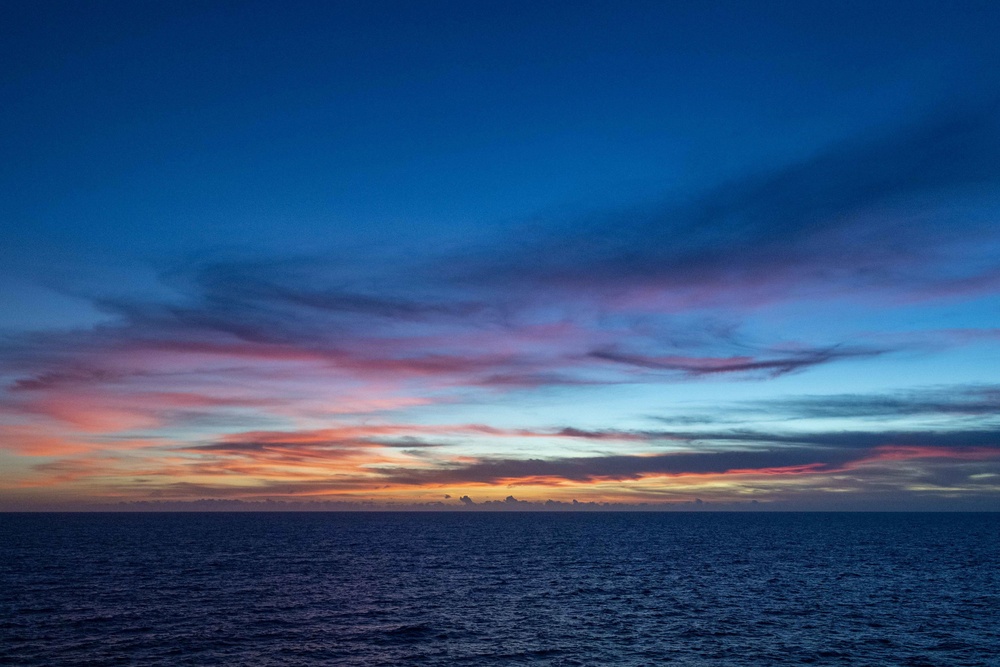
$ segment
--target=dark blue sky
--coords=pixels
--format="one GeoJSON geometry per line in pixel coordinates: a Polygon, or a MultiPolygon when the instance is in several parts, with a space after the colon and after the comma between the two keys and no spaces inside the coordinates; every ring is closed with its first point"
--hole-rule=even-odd
{"type": "Polygon", "coordinates": [[[577,212],[698,192],[741,174],[808,157],[834,142],[910,122],[959,96],[976,98],[995,89],[1000,55],[995,29],[1000,12],[995,3],[603,3],[294,3],[279,11],[272,3],[177,3],[7,3],[3,10],[3,217],[18,245],[53,249],[61,258],[100,253],[139,258],[214,245],[248,245],[307,251],[348,241],[377,245],[402,235],[417,244],[439,237],[472,238],[552,212],[577,212]]]}
{"type": "MultiPolygon", "coordinates": [[[[217,445],[252,440],[259,454],[301,432],[297,447],[374,422],[386,428],[347,448],[357,476],[340,488],[312,478],[298,489],[289,459],[260,456],[237,474],[263,494],[366,493],[388,484],[387,499],[419,500],[456,485],[534,484],[528,495],[587,493],[593,498],[686,498],[683,474],[731,474],[730,459],[759,474],[718,502],[752,496],[795,504],[793,489],[755,482],[781,462],[792,396],[829,397],[841,422],[811,412],[786,467],[789,477],[818,476],[803,503],[826,503],[818,488],[856,484],[858,502],[888,484],[902,505],[968,496],[976,507],[996,502],[996,411],[941,410],[940,391],[956,397],[994,397],[999,322],[1000,6],[994,2],[550,2],[102,3],[9,2],[0,7],[0,258],[1,424],[12,502],[29,502],[33,480],[77,503],[101,495],[146,496],[125,479],[149,456],[159,495],[235,493],[208,472],[249,455],[217,445]],[[869,433],[872,419],[846,399],[938,405],[929,412],[896,411],[885,440],[864,436],[864,453],[829,443],[829,432],[869,433]],[[893,457],[927,462],[927,483],[904,482],[883,469],[893,457]],[[755,429],[760,466],[739,455],[725,429],[755,429]],[[384,438],[444,439],[408,460],[384,438]],[[511,470],[510,477],[454,473],[457,460],[473,460],[468,471],[511,470]],[[828,476],[860,469],[879,481],[833,482],[828,476]],[[928,432],[960,433],[946,443],[927,444],[928,432]],[[106,479],[85,472],[103,465],[122,470],[106,479]],[[588,469],[585,479],[551,472],[588,469]],[[546,465],[528,474],[539,451],[546,465]]],[[[326,466],[346,465],[326,447],[326,466]]]]}

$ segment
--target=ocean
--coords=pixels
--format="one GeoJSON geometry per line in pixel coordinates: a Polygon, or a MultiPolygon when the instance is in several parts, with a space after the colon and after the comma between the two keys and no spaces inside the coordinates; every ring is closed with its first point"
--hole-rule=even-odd
{"type": "Polygon", "coordinates": [[[7,665],[752,665],[1000,665],[1000,514],[740,513],[332,513],[178,513],[0,514],[0,664],[7,665]]]}

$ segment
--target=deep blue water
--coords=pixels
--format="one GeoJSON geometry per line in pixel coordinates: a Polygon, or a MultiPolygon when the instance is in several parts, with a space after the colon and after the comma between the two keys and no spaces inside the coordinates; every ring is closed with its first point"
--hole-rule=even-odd
{"type": "Polygon", "coordinates": [[[815,664],[866,665],[1000,665],[1000,514],[416,513],[211,513],[203,514],[0,514],[0,665],[368,665],[601,664],[754,665],[815,664]]]}

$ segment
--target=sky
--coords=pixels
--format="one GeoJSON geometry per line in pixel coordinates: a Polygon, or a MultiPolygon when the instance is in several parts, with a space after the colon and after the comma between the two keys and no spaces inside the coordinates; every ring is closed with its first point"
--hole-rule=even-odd
{"type": "Polygon", "coordinates": [[[592,508],[810,510],[1000,510],[1000,39],[1000,4],[988,1],[912,2],[353,2],[8,2],[0,5],[0,440],[0,510],[211,507],[408,508],[592,508]]]}

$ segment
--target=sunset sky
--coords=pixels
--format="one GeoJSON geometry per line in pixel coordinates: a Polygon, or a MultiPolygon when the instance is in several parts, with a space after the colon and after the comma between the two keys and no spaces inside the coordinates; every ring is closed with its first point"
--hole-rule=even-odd
{"type": "Polygon", "coordinates": [[[675,508],[1000,510],[1000,2],[477,2],[6,2],[0,9],[0,510],[184,505],[198,500],[328,502],[330,507],[484,507],[595,502],[675,508]]]}

